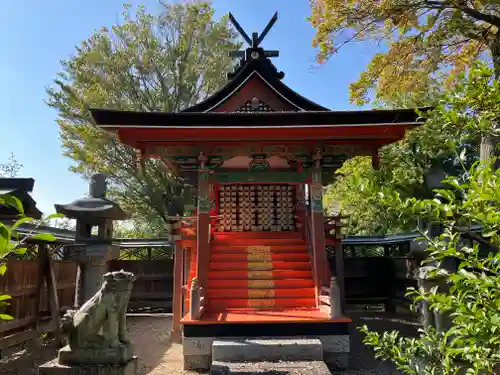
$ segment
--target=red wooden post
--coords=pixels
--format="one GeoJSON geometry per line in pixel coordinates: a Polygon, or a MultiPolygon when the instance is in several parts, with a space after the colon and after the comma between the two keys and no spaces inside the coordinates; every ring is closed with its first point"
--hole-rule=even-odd
{"type": "Polygon", "coordinates": [[[173,278],[174,283],[173,288],[173,321],[171,335],[173,342],[180,343],[181,341],[181,329],[180,320],[182,319],[183,301],[183,256],[184,258],[182,243],[180,240],[177,240],[175,246],[175,248],[173,278]]]}
{"type": "Polygon", "coordinates": [[[304,206],[305,196],[304,185],[297,185],[296,190],[296,205],[297,227],[298,231],[305,240],[306,237],[306,225],[305,204],[304,206]]]}
{"type": "MultiPolygon", "coordinates": [[[[209,212],[211,217],[214,217],[218,215],[218,193],[216,184],[209,182],[208,187],[209,191],[209,195],[208,198],[210,206],[210,210],[209,212]]],[[[215,228],[217,228],[218,223],[218,219],[211,219],[210,222],[211,226],[210,231],[210,235],[215,232],[215,228]]]]}
{"type": "Polygon", "coordinates": [[[345,312],[345,294],[344,271],[344,255],[342,243],[341,220],[340,216],[335,219],[335,262],[336,268],[335,272],[340,296],[340,303],[342,314],[346,313],[345,312]]]}
{"type": "Polygon", "coordinates": [[[208,171],[205,164],[208,159],[201,153],[198,159],[200,162],[200,167],[198,173],[198,207],[197,211],[198,215],[197,226],[197,277],[200,283],[201,287],[206,288],[208,281],[208,274],[210,255],[209,241],[210,237],[209,227],[210,221],[210,207],[209,194],[208,171]]]}
{"type": "Polygon", "coordinates": [[[312,172],[312,181],[310,190],[311,202],[312,235],[313,241],[313,249],[316,287],[319,291],[320,286],[328,286],[327,274],[325,272],[327,265],[327,260],[325,246],[325,237],[322,194],[322,179],[320,162],[321,158],[321,155],[318,151],[314,156],[316,164],[312,172]]]}
{"type": "MultiPolygon", "coordinates": [[[[305,239],[307,235],[307,228],[306,217],[305,208],[306,210],[305,201],[305,184],[300,184],[296,186],[296,213],[300,227],[297,229],[303,238],[305,239]]],[[[298,173],[303,171],[302,163],[299,162],[299,164],[297,169],[298,173]]]]}

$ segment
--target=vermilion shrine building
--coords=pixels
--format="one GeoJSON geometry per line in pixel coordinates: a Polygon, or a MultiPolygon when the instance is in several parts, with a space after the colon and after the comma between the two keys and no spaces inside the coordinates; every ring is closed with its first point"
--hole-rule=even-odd
{"type": "Polygon", "coordinates": [[[262,49],[259,44],[276,19],[274,19],[260,37],[254,32],[251,39],[234,23],[250,46],[240,54],[241,63],[224,87],[204,101],[178,113],[132,112],[101,109],[91,110],[99,128],[115,133],[122,142],[137,150],[141,158],[160,158],[171,173],[186,178],[198,187],[197,210],[193,229],[184,228],[177,244],[175,259],[174,314],[174,334],[183,336],[186,368],[207,368],[212,354],[211,342],[217,337],[294,336],[292,335],[321,337],[326,355],[342,364],[349,349],[348,332],[349,318],[344,316],[343,267],[338,218],[325,220],[322,199],[322,187],[332,181],[333,173],[347,159],[356,156],[371,156],[376,166],[380,147],[403,139],[407,130],[422,123],[414,109],[351,111],[332,111],[301,96],[282,82],[284,76],[269,60],[278,53],[262,49]],[[325,250],[327,240],[336,245],[335,270],[330,270],[325,250]],[[328,235],[334,228],[337,235],[328,235]],[[336,279],[331,283],[332,272],[336,279]]]}

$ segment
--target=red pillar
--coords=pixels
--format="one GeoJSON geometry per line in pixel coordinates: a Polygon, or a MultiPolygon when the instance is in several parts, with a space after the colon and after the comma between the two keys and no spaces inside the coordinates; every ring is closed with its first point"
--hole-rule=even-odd
{"type": "Polygon", "coordinates": [[[325,242],[325,227],[323,215],[323,198],[321,180],[321,168],[314,168],[312,174],[312,181],[310,190],[311,200],[311,225],[312,233],[314,265],[315,283],[318,289],[322,286],[327,286],[328,282],[325,272],[326,266],[328,265],[326,257],[325,242]]]}
{"type": "Polygon", "coordinates": [[[202,153],[199,157],[200,165],[198,172],[198,198],[197,213],[198,217],[197,224],[197,251],[198,255],[197,260],[197,277],[203,289],[207,287],[210,252],[209,243],[210,235],[209,231],[210,217],[210,205],[209,194],[208,171],[205,164],[207,159],[202,153]]]}
{"type": "Polygon", "coordinates": [[[328,275],[327,271],[328,267],[328,263],[326,255],[325,242],[325,237],[322,196],[322,178],[320,162],[321,156],[318,152],[315,156],[316,164],[312,172],[312,182],[310,188],[310,192],[312,228],[313,250],[315,277],[315,284],[318,289],[322,286],[328,286],[328,275]]]}
{"type": "Polygon", "coordinates": [[[342,226],[341,219],[342,218],[338,217],[335,220],[335,262],[336,268],[335,273],[336,275],[340,293],[341,306],[342,314],[345,314],[346,305],[345,300],[345,292],[344,269],[344,255],[342,243],[342,234],[341,230],[342,226]]]}
{"type": "MultiPolygon", "coordinates": [[[[301,225],[297,229],[303,238],[306,239],[307,233],[306,213],[305,210],[306,209],[305,202],[305,184],[301,184],[296,186],[295,192],[296,196],[296,213],[298,224],[301,225]]],[[[298,173],[303,171],[302,163],[299,162],[299,164],[297,169],[298,173]]]]}
{"type": "Polygon", "coordinates": [[[181,241],[177,240],[175,245],[174,266],[173,278],[174,282],[173,289],[173,304],[172,308],[173,312],[173,322],[171,336],[173,342],[180,343],[181,341],[181,328],[180,321],[182,317],[183,301],[184,303],[183,292],[183,250],[182,246],[181,241]]]}

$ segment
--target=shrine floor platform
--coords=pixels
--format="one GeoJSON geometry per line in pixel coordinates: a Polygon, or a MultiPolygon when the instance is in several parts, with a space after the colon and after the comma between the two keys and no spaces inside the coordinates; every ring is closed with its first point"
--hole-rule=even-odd
{"type": "Polygon", "coordinates": [[[249,309],[232,309],[227,311],[213,312],[205,312],[199,320],[192,320],[188,313],[181,321],[182,324],[198,324],[243,323],[247,324],[264,323],[274,323],[281,322],[294,323],[309,322],[313,323],[336,322],[351,322],[351,318],[343,317],[332,320],[324,313],[316,309],[283,309],[261,310],[257,309],[253,310],[249,309]]]}
{"type": "Polygon", "coordinates": [[[347,317],[342,317],[335,319],[330,319],[327,314],[316,309],[268,309],[264,310],[252,309],[232,309],[224,311],[206,311],[199,320],[192,320],[188,313],[181,321],[185,337],[239,337],[266,336],[270,337],[285,336],[331,335],[348,334],[351,319],[347,317]]]}

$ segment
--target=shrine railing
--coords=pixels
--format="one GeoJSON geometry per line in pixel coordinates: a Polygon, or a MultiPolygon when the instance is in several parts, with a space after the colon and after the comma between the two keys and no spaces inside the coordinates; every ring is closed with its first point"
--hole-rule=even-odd
{"type": "Polygon", "coordinates": [[[181,338],[181,320],[191,308],[191,296],[192,280],[196,277],[197,265],[197,231],[196,229],[197,217],[189,217],[187,218],[179,218],[180,222],[180,233],[175,233],[179,236],[175,244],[174,267],[173,299],[172,308],[173,312],[172,339],[175,342],[180,342],[181,338]]]}

